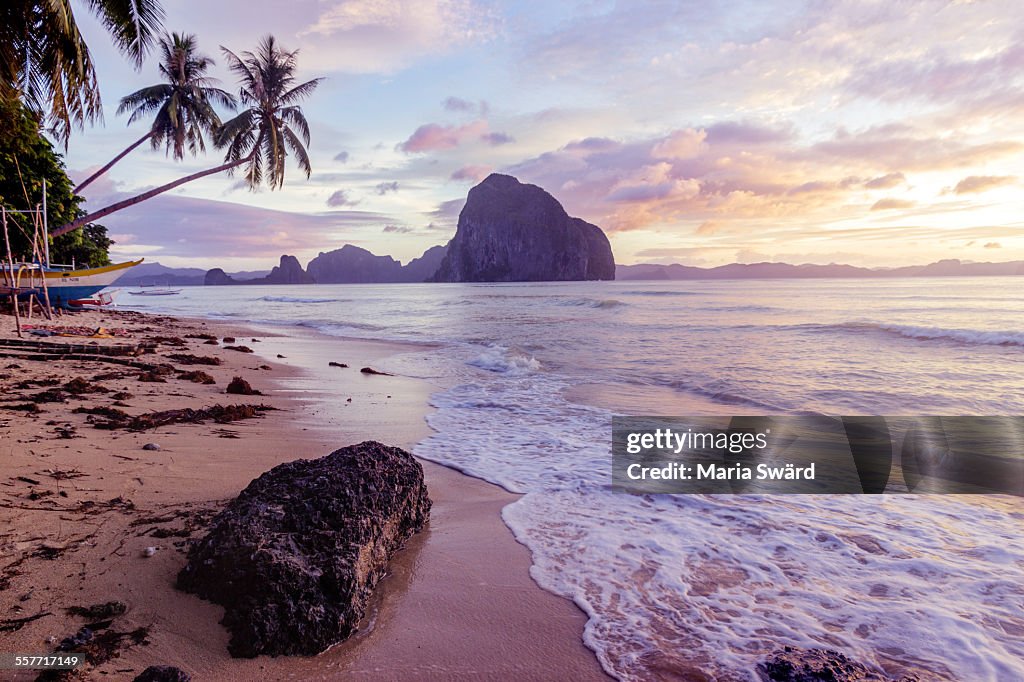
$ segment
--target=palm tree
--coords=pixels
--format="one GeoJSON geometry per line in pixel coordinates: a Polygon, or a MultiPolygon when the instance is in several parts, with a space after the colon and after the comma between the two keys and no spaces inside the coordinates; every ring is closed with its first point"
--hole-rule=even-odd
{"type": "Polygon", "coordinates": [[[110,214],[143,201],[200,178],[246,166],[246,179],[250,189],[256,190],[264,181],[272,191],[284,185],[285,160],[290,150],[307,179],[312,171],[306,147],[311,142],[308,124],[297,102],[311,94],[323,79],[319,78],[295,85],[296,51],[286,51],[279,47],[273,37],[268,35],[261,42],[256,52],[243,52],[241,57],[224,48],[230,67],[240,78],[240,102],[247,108],[222,126],[214,135],[216,145],[227,150],[223,164],[187,176],[98,210],[57,228],[51,234],[55,237],[96,221],[110,214]]]}
{"type": "Polygon", "coordinates": [[[232,109],[236,106],[232,95],[214,86],[217,80],[206,76],[206,72],[215,63],[212,59],[197,52],[196,36],[174,33],[160,38],[161,61],[159,69],[166,82],[144,88],[123,98],[118,109],[118,115],[132,111],[128,125],[156,110],[156,115],[147,133],[133,143],[74,189],[77,194],[128,154],[148,140],[155,150],[164,145],[168,153],[178,160],[183,159],[186,146],[192,155],[205,150],[204,133],[212,134],[222,124],[213,106],[213,102],[232,109]]]}
{"type": "MultiPolygon", "coordinates": [[[[79,30],[69,0],[3,0],[0,4],[0,100],[21,100],[42,119],[47,118],[57,138],[66,144],[72,127],[102,118],[101,98],[89,48],[79,30]]],[[[117,46],[139,69],[161,26],[164,13],[158,0],[85,0],[85,4],[101,21],[117,46]]]]}

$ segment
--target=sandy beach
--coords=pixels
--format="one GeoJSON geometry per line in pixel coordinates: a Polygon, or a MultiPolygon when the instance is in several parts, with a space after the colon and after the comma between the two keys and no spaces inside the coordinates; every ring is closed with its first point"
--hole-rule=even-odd
{"type": "MultiPolygon", "coordinates": [[[[113,338],[49,337],[45,343],[150,344],[153,351],[129,360],[149,364],[171,363],[178,371],[141,382],[141,369],[114,362],[43,358],[6,345],[1,350],[0,446],[3,450],[0,509],[0,601],[3,605],[0,651],[44,654],[94,618],[73,614],[75,608],[121,601],[127,608],[108,625],[93,664],[75,674],[82,679],[130,680],[150,664],[174,665],[202,680],[305,679],[601,679],[606,677],[581,639],[585,616],[571,603],[540,589],[529,577],[530,556],[500,520],[500,509],[516,498],[500,488],[424,461],[428,489],[434,504],[430,524],[397,555],[356,637],[316,657],[233,659],[228,654],[220,607],[173,588],[189,540],[202,536],[211,517],[255,477],[283,461],[323,456],[342,446],[372,439],[409,449],[430,432],[424,421],[431,385],[401,376],[367,376],[358,371],[403,348],[394,344],[309,337],[269,336],[240,326],[114,311],[66,316],[46,324],[117,331],[113,338]],[[141,431],[104,430],[92,424],[103,417],[74,410],[116,407],[133,416],[160,410],[209,407],[215,405],[267,405],[257,417],[224,423],[179,423],[141,431]],[[226,395],[225,386],[238,375],[263,395],[226,395]],[[184,371],[206,371],[216,383],[202,384],[178,377],[184,371]],[[186,364],[188,355],[215,358],[218,364],[186,364]],[[220,343],[210,345],[201,335],[214,335],[220,343]],[[248,347],[252,353],[224,348],[231,345],[248,347]]],[[[1,317],[0,339],[14,339],[13,318],[1,317]]],[[[35,679],[29,672],[10,679],[35,679]]]]}

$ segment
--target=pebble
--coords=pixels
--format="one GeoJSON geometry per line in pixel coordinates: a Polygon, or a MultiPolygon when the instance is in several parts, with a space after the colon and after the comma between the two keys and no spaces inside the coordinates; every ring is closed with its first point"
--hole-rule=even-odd
{"type": "Polygon", "coordinates": [[[147,558],[154,556],[158,552],[158,548],[154,546],[144,548],[146,549],[143,552],[143,556],[147,558]]]}
{"type": "Polygon", "coordinates": [[[159,451],[162,449],[160,445],[156,443],[148,443],[143,446],[142,450],[153,451],[159,451]]]}

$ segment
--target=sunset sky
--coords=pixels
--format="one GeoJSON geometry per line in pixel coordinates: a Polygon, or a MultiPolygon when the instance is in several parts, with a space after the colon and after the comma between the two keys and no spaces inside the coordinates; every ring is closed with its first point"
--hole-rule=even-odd
{"type": "MultiPolygon", "coordinates": [[[[251,49],[269,31],[286,47],[300,49],[301,77],[327,77],[304,108],[312,128],[312,179],[289,167],[284,190],[250,193],[231,177],[206,178],[103,220],[116,240],[115,259],[142,256],[169,265],[244,269],[267,268],[284,252],[306,260],[348,242],[405,261],[451,238],[466,191],[490,171],[507,172],[551,192],[569,211],[606,229],[618,263],[673,262],[705,266],[737,261],[840,262],[872,266],[924,263],[945,258],[1003,261],[1024,258],[1024,31],[1018,0],[899,2],[756,1],[746,2],[395,0],[292,0],[288,2],[164,0],[168,30],[194,32],[228,89],[235,90],[218,48],[251,49]]],[[[115,114],[119,97],[158,80],[154,59],[135,72],[80,2],[76,12],[97,61],[106,112],[105,124],[73,134],[66,159],[73,179],[100,165],[146,131],[115,114]]],[[[217,151],[179,163],[147,149],[137,151],[86,192],[90,208],[220,162],[217,151]]]]}

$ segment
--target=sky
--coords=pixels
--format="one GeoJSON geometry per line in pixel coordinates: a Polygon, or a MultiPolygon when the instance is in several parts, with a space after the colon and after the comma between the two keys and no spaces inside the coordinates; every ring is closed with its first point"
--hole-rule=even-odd
{"type": "MultiPolygon", "coordinates": [[[[701,266],[764,260],[892,266],[943,260],[1004,261],[1024,258],[1024,27],[1016,0],[939,1],[805,0],[706,1],[292,0],[285,2],[164,0],[166,30],[194,33],[226,89],[236,89],[219,49],[249,50],[267,33],[298,53],[299,79],[325,78],[303,107],[312,131],[310,179],[290,164],[282,190],[249,192],[236,177],[209,176],[106,218],[116,260],[141,257],[175,267],[269,268],[283,252],[307,260],[348,242],[405,261],[452,238],[467,191],[490,172],[503,172],[547,189],[572,214],[604,228],[619,264],[676,262],[701,266]]],[[[154,58],[137,71],[117,51],[81,1],[75,12],[96,60],[105,110],[104,123],[73,133],[65,157],[72,178],[81,179],[146,132],[142,121],[130,127],[116,111],[120,97],[159,80],[154,58]]],[[[147,147],[135,151],[84,193],[91,209],[221,162],[213,145],[205,154],[179,162],[147,147]]]]}

